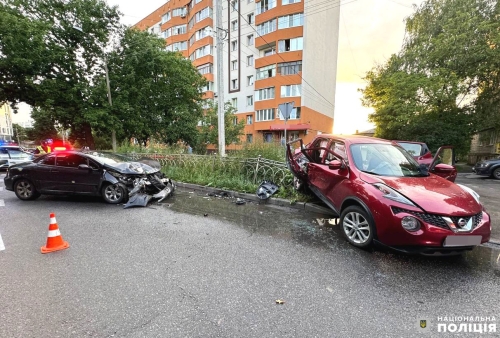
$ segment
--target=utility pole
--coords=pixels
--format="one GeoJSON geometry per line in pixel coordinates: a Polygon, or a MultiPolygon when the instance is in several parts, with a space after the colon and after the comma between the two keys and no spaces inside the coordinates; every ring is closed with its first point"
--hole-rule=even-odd
{"type": "MultiPolygon", "coordinates": [[[[106,77],[107,89],[108,97],[108,101],[111,108],[112,106],[112,100],[110,86],[109,75],[108,71],[107,62],[108,61],[104,60],[104,65],[106,77]]],[[[112,133],[112,146],[113,152],[116,152],[117,150],[116,137],[116,132],[113,126],[112,133]]]]}
{"type": "Polygon", "coordinates": [[[225,123],[224,100],[224,94],[223,61],[223,38],[221,35],[224,30],[222,28],[222,0],[215,0],[216,10],[216,37],[217,39],[216,43],[217,71],[217,83],[218,105],[218,129],[219,153],[221,157],[226,156],[225,149],[225,123]]]}

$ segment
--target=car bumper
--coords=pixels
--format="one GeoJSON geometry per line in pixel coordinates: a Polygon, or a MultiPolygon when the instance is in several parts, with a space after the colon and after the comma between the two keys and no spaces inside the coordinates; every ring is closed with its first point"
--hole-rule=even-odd
{"type": "Polygon", "coordinates": [[[416,217],[420,221],[421,225],[420,230],[413,232],[406,231],[401,225],[401,219],[405,216],[412,216],[411,214],[401,213],[393,216],[392,222],[386,222],[387,226],[381,232],[378,228],[378,240],[384,244],[391,247],[419,247],[421,251],[429,250],[444,249],[441,251],[449,251],[458,250],[458,247],[444,247],[445,239],[449,236],[481,236],[481,244],[489,241],[491,233],[491,225],[490,218],[487,212],[482,211],[482,218],[478,225],[470,232],[456,233],[449,229],[446,229],[427,223],[420,218],[416,217]]]}
{"type": "Polygon", "coordinates": [[[472,170],[472,172],[478,175],[489,176],[491,175],[489,168],[479,168],[473,167],[472,170]]]}
{"type": "Polygon", "coordinates": [[[9,177],[5,177],[4,180],[5,189],[11,191],[13,191],[13,182],[12,178],[9,177]]]}

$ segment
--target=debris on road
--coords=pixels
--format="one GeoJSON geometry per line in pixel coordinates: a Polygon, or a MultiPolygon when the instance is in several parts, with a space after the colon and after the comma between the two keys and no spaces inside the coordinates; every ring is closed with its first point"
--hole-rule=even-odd
{"type": "Polygon", "coordinates": [[[238,198],[237,198],[235,203],[238,205],[241,205],[246,204],[246,201],[242,199],[238,198]]]}
{"type": "Polygon", "coordinates": [[[265,200],[269,198],[276,193],[279,187],[275,184],[273,182],[267,181],[263,181],[260,185],[257,190],[257,195],[260,199],[265,200]]]}
{"type": "Polygon", "coordinates": [[[285,301],[278,299],[277,301],[276,299],[276,304],[282,305],[286,302],[285,301]]]}

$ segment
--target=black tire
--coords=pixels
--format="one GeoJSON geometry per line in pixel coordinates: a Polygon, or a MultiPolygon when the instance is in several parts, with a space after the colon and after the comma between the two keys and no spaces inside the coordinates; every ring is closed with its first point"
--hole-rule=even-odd
{"type": "Polygon", "coordinates": [[[492,178],[500,180],[500,167],[499,167],[495,169],[494,169],[491,176],[492,176],[492,178]]]}
{"type": "Polygon", "coordinates": [[[101,194],[105,202],[111,204],[117,204],[122,203],[127,201],[128,197],[128,190],[124,185],[120,183],[114,184],[108,183],[101,189],[101,194]]]}
{"type": "Polygon", "coordinates": [[[373,245],[373,241],[376,229],[372,218],[364,209],[359,206],[350,206],[342,211],[340,219],[340,225],[341,231],[349,243],[357,247],[365,249],[369,248],[373,245]]]}
{"type": "Polygon", "coordinates": [[[33,183],[29,180],[25,178],[20,178],[22,179],[17,180],[14,185],[14,191],[16,195],[19,199],[27,201],[28,200],[32,200],[36,199],[41,196],[40,195],[40,194],[36,189],[33,183]]]}

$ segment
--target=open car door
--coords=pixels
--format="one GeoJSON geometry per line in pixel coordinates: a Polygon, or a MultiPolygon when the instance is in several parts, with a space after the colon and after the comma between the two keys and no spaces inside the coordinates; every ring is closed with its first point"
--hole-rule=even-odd
{"type": "Polygon", "coordinates": [[[457,171],[454,166],[455,162],[454,161],[455,157],[454,150],[452,146],[443,146],[438,149],[432,162],[430,165],[429,170],[432,173],[442,177],[452,182],[454,182],[457,176],[457,171]]]}
{"type": "Polygon", "coordinates": [[[297,139],[288,143],[287,144],[287,161],[288,167],[295,177],[303,181],[307,181],[307,165],[311,160],[307,154],[307,152],[304,147],[302,139],[297,139]],[[300,143],[300,148],[293,151],[292,144],[300,143]]]}

